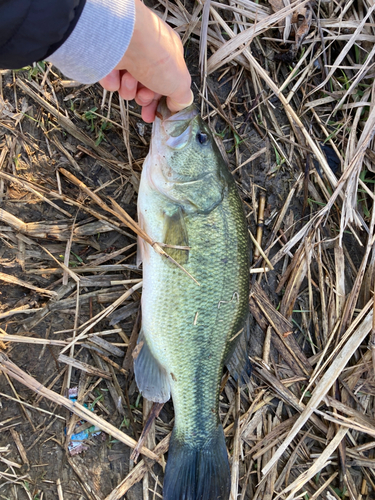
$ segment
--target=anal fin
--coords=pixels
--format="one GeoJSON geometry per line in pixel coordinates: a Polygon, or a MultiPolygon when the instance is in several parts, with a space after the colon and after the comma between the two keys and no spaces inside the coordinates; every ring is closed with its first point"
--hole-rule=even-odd
{"type": "Polygon", "coordinates": [[[244,385],[249,383],[252,369],[248,354],[248,342],[250,335],[250,330],[249,317],[244,326],[244,330],[235,341],[236,343],[234,348],[230,349],[230,357],[226,361],[226,365],[230,373],[235,380],[239,382],[240,385],[244,385]]]}
{"type": "Polygon", "coordinates": [[[134,369],[136,382],[140,391],[145,398],[151,401],[159,403],[164,403],[170,399],[170,387],[167,375],[167,373],[154,357],[147,343],[147,341],[142,331],[140,332],[138,343],[144,342],[139,354],[134,363],[134,369]]]}

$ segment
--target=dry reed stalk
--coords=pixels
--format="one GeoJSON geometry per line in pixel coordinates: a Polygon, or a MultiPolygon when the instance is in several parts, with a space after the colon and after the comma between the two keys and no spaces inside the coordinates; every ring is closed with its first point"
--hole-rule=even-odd
{"type": "Polygon", "coordinates": [[[112,159],[112,156],[105,150],[99,146],[96,146],[95,142],[89,137],[76,127],[72,121],[60,112],[51,104],[41,97],[35,92],[21,79],[17,79],[17,84],[21,90],[27,94],[43,107],[57,119],[59,124],[65,128],[67,132],[77,139],[81,142],[89,146],[101,156],[108,159],[112,159]]]}
{"type": "Polygon", "coordinates": [[[74,367],[91,375],[99,377],[106,379],[111,379],[111,375],[107,371],[101,370],[90,365],[82,362],[70,357],[60,354],[58,358],[59,362],[67,364],[70,367],[74,367]]]}
{"type": "MultiPolygon", "coordinates": [[[[314,500],[321,496],[339,499],[337,488],[346,489],[351,499],[369,496],[375,488],[373,442],[364,442],[373,435],[372,407],[374,393],[372,351],[364,352],[365,330],[375,337],[375,319],[368,320],[373,309],[374,229],[374,194],[371,188],[374,166],[373,63],[374,49],[373,4],[352,2],[315,5],[310,31],[297,58],[289,63],[275,61],[274,55],[287,32],[272,36],[270,29],[307,4],[295,1],[273,14],[267,6],[247,0],[236,0],[225,5],[214,1],[197,3],[192,9],[179,1],[162,3],[166,8],[162,17],[178,28],[190,58],[200,37],[203,70],[202,99],[212,125],[223,123],[242,141],[234,147],[233,156],[224,152],[237,167],[233,172],[244,199],[250,228],[253,232],[258,189],[272,186],[265,216],[267,241],[261,253],[269,272],[258,267],[250,303],[255,320],[267,334],[263,354],[265,362],[253,361],[256,368],[248,393],[235,394],[230,382],[221,405],[229,449],[234,449],[232,492],[243,500],[249,496],[255,499],[302,498],[305,492],[314,500]],[[331,146],[338,156],[338,172],[333,172],[322,146],[331,146]],[[289,178],[290,188],[279,192],[273,181],[283,174],[289,178]],[[301,220],[298,204],[301,197],[305,196],[305,214],[301,220]],[[338,380],[328,396],[329,374],[338,380]],[[273,463],[271,472],[262,479],[261,469],[273,463]],[[220,77],[210,74],[214,64],[220,67],[220,77]],[[287,292],[273,296],[277,283],[287,292]],[[309,428],[302,431],[301,423],[306,416],[309,428]],[[207,45],[211,49],[212,57],[207,62],[207,45]],[[328,458],[322,455],[327,446],[331,453],[328,458]],[[260,140],[253,141],[252,132],[259,134],[260,140]],[[346,225],[352,234],[342,236],[346,225]],[[345,442],[336,436],[346,432],[345,442]],[[323,172],[313,164],[317,158],[323,172]],[[342,481],[334,471],[340,467],[342,481]],[[274,155],[282,162],[276,165],[274,155]]],[[[114,125],[121,117],[122,125],[115,131],[126,140],[126,153],[117,148],[122,164],[103,146],[109,158],[90,150],[91,145],[74,124],[72,111],[56,104],[80,96],[81,89],[62,96],[49,81],[50,68],[26,84],[29,96],[43,107],[36,116],[44,135],[38,144],[24,126],[31,123],[24,103],[14,90],[15,103],[4,119],[0,102],[0,124],[5,135],[1,136],[0,173],[0,200],[7,202],[8,191],[28,191],[42,200],[54,198],[68,204],[64,209],[72,216],[74,206],[98,220],[73,228],[69,221],[61,221],[53,227],[42,223],[25,223],[13,215],[13,205],[4,206],[0,248],[3,241],[26,274],[35,274],[41,281],[66,271],[62,268],[48,269],[45,263],[30,265],[30,254],[36,255],[36,238],[56,238],[84,245],[90,235],[114,229],[123,234],[122,225],[130,222],[119,206],[128,207],[128,201],[117,197],[128,181],[136,188],[140,164],[133,129],[128,115],[137,116],[111,96],[108,109],[114,125]],[[59,151],[76,172],[87,174],[81,156],[120,173],[118,178],[100,180],[100,200],[119,215],[116,222],[94,210],[89,205],[65,195],[59,176],[49,179],[52,191],[29,181],[27,168],[35,164],[34,154],[45,151],[51,159],[59,151]],[[59,130],[50,130],[46,103],[56,110],[54,115],[68,132],[66,143],[59,138],[59,130]],[[117,207],[111,204],[106,187],[115,188],[117,207]],[[69,126],[82,145],[69,144],[69,126]],[[18,154],[24,172],[12,161],[18,154]],[[63,123],[64,112],[72,120],[63,123]],[[135,171],[126,163],[127,155],[135,171]]],[[[134,274],[116,276],[115,272],[137,272],[130,264],[101,265],[107,260],[122,255],[119,249],[73,270],[81,286],[105,286],[137,283],[134,274]]],[[[91,326],[111,312],[107,310],[82,326],[76,321],[66,333],[80,337],[59,341],[29,337],[7,335],[0,337],[11,345],[23,342],[74,348],[75,343],[93,349],[91,326]]],[[[110,389],[113,400],[119,396],[114,369],[131,375],[131,355],[139,327],[128,322],[120,336],[127,347],[125,370],[102,354],[103,371],[114,379],[110,389]]],[[[19,307],[35,306],[35,318],[23,322],[29,332],[47,314],[77,310],[78,298],[65,298],[62,288],[52,285],[58,295],[39,311],[35,303],[19,307]]],[[[112,495],[111,500],[118,499],[148,472],[144,485],[145,498],[152,497],[152,478],[159,484],[151,469],[141,462],[112,495]]],[[[102,303],[99,294],[81,293],[78,305],[102,303]]],[[[102,301],[121,299],[122,292],[105,290],[102,301]]],[[[21,309],[11,306],[8,313],[0,312],[0,320],[21,314],[21,309]]],[[[89,482],[85,490],[88,497],[97,500],[101,495],[89,482]]],[[[89,478],[72,462],[82,484],[89,478]]],[[[159,422],[155,431],[163,436],[166,428],[159,422]]],[[[77,287],[72,275],[73,283],[67,286],[65,294],[77,287]]],[[[103,352],[114,354],[113,345],[104,347],[103,352]]],[[[144,136],[139,137],[141,147],[148,144],[144,136]]],[[[50,256],[39,251],[39,260],[50,256]]],[[[79,120],[82,111],[73,110],[79,120]]],[[[92,113],[101,121],[104,115],[92,113]]]]}
{"type": "Polygon", "coordinates": [[[14,342],[32,344],[45,344],[50,345],[65,346],[67,343],[67,341],[55,340],[46,339],[40,338],[30,337],[15,335],[11,335],[4,333],[0,333],[0,341],[7,342],[14,342]]]}
{"type": "Polygon", "coordinates": [[[70,213],[64,210],[59,207],[40,192],[36,189],[29,183],[25,180],[15,176],[10,175],[0,170],[0,176],[2,179],[10,181],[18,184],[19,186],[35,195],[36,196],[50,205],[54,208],[62,213],[67,217],[72,217],[70,213]]]}
{"type": "Polygon", "coordinates": [[[249,234],[252,241],[260,257],[261,256],[262,257],[270,270],[273,270],[274,268],[271,262],[268,258],[264,251],[260,245],[260,244],[253,235],[249,229],[249,234]]]}
{"type": "Polygon", "coordinates": [[[24,287],[42,294],[47,295],[53,297],[57,295],[56,291],[52,291],[45,289],[37,287],[14,276],[4,273],[0,272],[0,280],[5,282],[14,284],[15,285],[24,287]]]}
{"type": "Polygon", "coordinates": [[[257,231],[256,238],[257,244],[256,248],[254,252],[254,262],[255,260],[256,262],[260,255],[259,248],[261,248],[262,239],[264,223],[264,212],[266,200],[266,194],[263,192],[260,193],[258,210],[257,227],[257,231]]]}
{"type": "Polygon", "coordinates": [[[12,438],[16,445],[21,458],[24,464],[29,467],[30,465],[26,452],[19,435],[17,431],[11,427],[10,431],[12,438]]]}
{"type": "Polygon", "coordinates": [[[143,409],[143,422],[144,426],[136,448],[135,447],[132,453],[130,459],[137,463],[139,455],[139,451],[145,442],[149,448],[154,448],[156,444],[155,443],[155,419],[159,416],[160,412],[164,405],[164,403],[154,403],[145,399],[146,403],[143,409]]]}
{"type": "Polygon", "coordinates": [[[20,314],[34,314],[34,313],[42,310],[42,308],[31,308],[31,306],[27,304],[19,307],[0,314],[0,319],[8,318],[9,317],[20,314]]]}
{"type": "MultiPolygon", "coordinates": [[[[281,314],[287,319],[291,318],[297,296],[299,293],[300,287],[308,271],[312,257],[313,245],[312,236],[304,238],[304,245],[300,247],[294,256],[290,264],[291,271],[289,278],[281,304],[280,309],[281,314]]],[[[278,287],[280,290],[283,280],[281,280],[278,287]]]]}
{"type": "Polygon", "coordinates": [[[120,305],[137,290],[142,287],[142,282],[136,284],[128,290],[118,299],[112,304],[103,311],[99,313],[93,318],[79,327],[85,329],[71,341],[61,352],[61,355],[73,345],[80,340],[98,323],[103,319],[109,315],[120,305]]]}
{"type": "Polygon", "coordinates": [[[346,365],[350,358],[370,331],[372,324],[372,311],[366,315],[363,321],[356,329],[344,345],[325,373],[322,376],[315,389],[309,402],[290,432],[287,438],[279,448],[269,463],[262,469],[264,476],[269,472],[305,423],[310,419],[316,409],[346,365]]]}
{"type": "MultiPolygon", "coordinates": [[[[104,499],[107,500],[120,500],[131,487],[142,479],[149,469],[149,464],[142,460],[141,460],[119,485],[104,499]]],[[[168,450],[169,443],[170,437],[170,433],[154,448],[154,453],[160,456],[164,455],[168,450]]]]}
{"type": "Polygon", "coordinates": [[[233,32],[219,15],[216,16],[217,21],[222,23],[227,31],[227,33],[231,35],[231,40],[223,44],[209,59],[207,69],[209,74],[217,70],[222,66],[232,61],[238,54],[243,52],[247,60],[251,63],[251,56],[247,46],[255,36],[282,20],[289,15],[293,13],[294,10],[307,4],[309,2],[305,1],[299,2],[295,2],[290,6],[285,7],[276,13],[263,18],[253,26],[242,32],[237,35],[233,32]]]}
{"type": "Polygon", "coordinates": [[[250,307],[251,311],[255,316],[257,321],[262,327],[269,324],[277,335],[272,337],[273,343],[278,337],[277,348],[282,354],[284,358],[293,369],[297,375],[307,375],[311,372],[311,367],[308,360],[293,336],[290,335],[293,329],[291,323],[278,311],[274,307],[269,300],[267,296],[257,283],[253,285],[250,296],[250,307]],[[259,317],[259,314],[252,305],[252,300],[257,305],[263,317],[259,317]]]}
{"type": "Polygon", "coordinates": [[[240,453],[241,442],[240,435],[241,437],[240,420],[240,389],[238,386],[235,397],[234,420],[234,426],[233,449],[231,469],[231,481],[230,500],[237,500],[239,493],[239,475],[240,453]]]}
{"type": "Polygon", "coordinates": [[[287,493],[291,492],[284,500],[291,500],[295,498],[295,494],[307,483],[307,481],[313,477],[320,471],[330,463],[330,456],[335,450],[339,445],[344,438],[347,433],[347,429],[341,427],[337,433],[324,450],[321,455],[308,470],[300,475],[298,479],[288,486],[279,494],[274,498],[276,500],[287,493]]]}
{"type": "Polygon", "coordinates": [[[3,393],[0,393],[1,396],[7,399],[14,401],[27,407],[36,410],[36,411],[50,415],[57,419],[59,419],[64,421],[67,420],[63,417],[59,415],[49,412],[49,411],[30,404],[24,401],[19,400],[8,395],[3,393]]]}
{"type": "MultiPolygon", "coordinates": [[[[40,395],[52,401],[57,404],[66,408],[77,416],[98,427],[103,431],[117,439],[133,449],[138,444],[135,440],[104,420],[104,419],[85,408],[77,402],[74,402],[48,389],[42,385],[32,377],[19,368],[4,355],[0,352],[0,366],[2,371],[40,395]]],[[[159,457],[156,453],[152,452],[143,446],[139,452],[152,460],[159,461],[159,457]]]]}
{"type": "Polygon", "coordinates": [[[111,201],[114,208],[110,208],[107,204],[102,201],[100,197],[93,192],[81,181],[74,176],[68,171],[60,167],[59,171],[72,182],[85,192],[88,196],[94,200],[101,208],[115,216],[124,223],[138,235],[142,238],[160,255],[169,260],[178,267],[194,281],[199,285],[195,278],[188,273],[185,269],[162,249],[160,243],[153,241],[147,234],[127,213],[123,208],[118,205],[116,201],[112,199],[111,201]]]}

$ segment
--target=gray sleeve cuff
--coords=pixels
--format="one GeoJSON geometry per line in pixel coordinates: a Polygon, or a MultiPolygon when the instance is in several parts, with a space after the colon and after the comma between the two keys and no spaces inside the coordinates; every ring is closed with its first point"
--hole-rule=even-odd
{"type": "Polygon", "coordinates": [[[84,8],[75,28],[64,44],[48,58],[66,76],[82,83],[89,84],[96,82],[110,73],[120,61],[128,47],[133,33],[135,18],[135,9],[134,0],[87,0],[84,8]]]}

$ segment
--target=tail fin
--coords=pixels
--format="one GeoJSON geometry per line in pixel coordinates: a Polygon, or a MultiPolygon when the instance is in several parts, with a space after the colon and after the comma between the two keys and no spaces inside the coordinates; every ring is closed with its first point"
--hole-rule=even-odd
{"type": "Polygon", "coordinates": [[[230,491],[230,473],[226,447],[222,426],[220,424],[211,439],[201,447],[178,439],[174,432],[171,437],[163,489],[163,500],[228,500],[230,491]]]}

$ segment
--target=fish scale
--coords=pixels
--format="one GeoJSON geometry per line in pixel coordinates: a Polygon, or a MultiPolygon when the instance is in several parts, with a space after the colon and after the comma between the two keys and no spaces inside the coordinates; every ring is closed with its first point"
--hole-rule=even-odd
{"type": "Polygon", "coordinates": [[[142,297],[142,339],[144,344],[135,364],[136,379],[142,393],[151,400],[160,401],[168,399],[170,390],[174,404],[175,420],[164,485],[164,497],[168,500],[228,500],[229,474],[225,443],[218,412],[219,391],[223,368],[238,339],[230,340],[243,328],[248,312],[249,276],[249,248],[247,227],[243,209],[235,184],[210,135],[210,149],[201,149],[197,143],[198,134],[211,134],[194,112],[192,118],[188,115],[186,128],[182,120],[178,124],[178,135],[173,136],[176,126],[173,120],[155,126],[150,153],[144,164],[138,201],[139,221],[154,241],[165,242],[164,238],[176,239],[178,245],[186,237],[189,250],[168,250],[171,254],[200,285],[174,265],[145,245],[141,246],[144,275],[142,297]],[[166,128],[172,135],[163,136],[166,128]],[[172,144],[171,152],[166,146],[172,144]]]}

